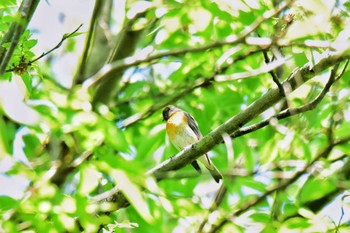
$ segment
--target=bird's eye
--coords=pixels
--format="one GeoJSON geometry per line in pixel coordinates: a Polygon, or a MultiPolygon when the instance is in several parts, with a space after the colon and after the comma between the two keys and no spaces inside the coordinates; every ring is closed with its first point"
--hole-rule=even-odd
{"type": "Polygon", "coordinates": [[[170,110],[167,106],[163,111],[163,119],[166,120],[168,119],[169,115],[169,110],[170,110]]]}

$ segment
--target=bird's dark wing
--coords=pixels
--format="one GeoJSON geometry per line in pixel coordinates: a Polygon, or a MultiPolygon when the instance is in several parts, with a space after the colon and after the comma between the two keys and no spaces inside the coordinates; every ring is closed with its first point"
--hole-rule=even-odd
{"type": "MultiPolygon", "coordinates": [[[[200,131],[197,123],[193,117],[189,114],[185,112],[185,115],[187,119],[188,123],[188,124],[193,131],[196,135],[199,141],[202,137],[202,135],[200,131]]],[[[196,160],[192,162],[192,166],[197,170],[197,172],[201,173],[201,170],[196,160]]],[[[204,155],[206,159],[208,164],[211,164],[211,162],[207,154],[204,155]]]]}
{"type": "Polygon", "coordinates": [[[187,119],[188,123],[190,127],[194,132],[196,135],[198,139],[198,140],[202,138],[202,135],[200,131],[197,123],[193,117],[189,114],[186,112],[185,111],[185,115],[187,119]]]}
{"type": "MultiPolygon", "coordinates": [[[[168,122],[169,118],[171,118],[171,116],[177,112],[183,112],[186,117],[187,123],[191,129],[195,134],[198,140],[202,138],[202,135],[200,131],[197,123],[193,117],[191,115],[184,111],[173,106],[167,106],[163,111],[163,119],[168,122]]],[[[201,173],[201,169],[197,161],[195,160],[191,163],[192,165],[198,173],[201,173]]],[[[206,158],[208,162],[206,163],[210,164],[211,162],[207,154],[205,154],[205,158],[206,158]]]]}
{"type": "MultiPolygon", "coordinates": [[[[200,131],[197,123],[193,117],[189,114],[185,112],[186,117],[189,125],[192,130],[194,131],[197,136],[197,137],[199,141],[202,137],[202,135],[200,131]]],[[[210,163],[211,165],[211,160],[209,158],[207,154],[204,155],[209,165],[210,163]]],[[[196,168],[193,164],[192,165],[196,168]]]]}

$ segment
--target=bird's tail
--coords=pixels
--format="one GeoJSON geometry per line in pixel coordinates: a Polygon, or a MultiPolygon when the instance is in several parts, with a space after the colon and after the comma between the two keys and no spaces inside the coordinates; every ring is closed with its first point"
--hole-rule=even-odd
{"type": "Polygon", "coordinates": [[[201,174],[201,168],[199,166],[197,161],[196,160],[191,163],[192,165],[199,174],[201,174]]]}
{"type": "Polygon", "coordinates": [[[218,184],[220,180],[224,178],[223,177],[219,170],[216,167],[212,162],[209,157],[208,157],[206,153],[205,155],[201,156],[198,160],[207,168],[211,175],[218,184]]]}
{"type": "Polygon", "coordinates": [[[215,166],[216,165],[211,164],[214,165],[210,168],[208,168],[209,171],[212,176],[217,183],[219,183],[219,181],[223,178],[222,175],[215,166]]]}

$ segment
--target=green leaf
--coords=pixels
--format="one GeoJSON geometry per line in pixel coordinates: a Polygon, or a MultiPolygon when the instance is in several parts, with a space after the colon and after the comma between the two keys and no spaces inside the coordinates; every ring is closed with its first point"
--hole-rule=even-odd
{"type": "Polygon", "coordinates": [[[8,196],[0,196],[0,211],[1,209],[3,211],[12,209],[17,208],[15,207],[19,205],[18,201],[8,196]]]}
{"type": "Polygon", "coordinates": [[[299,53],[295,53],[293,57],[294,60],[298,67],[301,67],[305,65],[308,61],[308,59],[305,53],[306,52],[301,52],[299,53]]]}
{"type": "Polygon", "coordinates": [[[23,42],[23,46],[27,49],[31,49],[32,48],[36,45],[38,41],[35,39],[31,39],[23,42]]]}
{"type": "Polygon", "coordinates": [[[5,42],[7,43],[3,43],[2,46],[4,48],[8,49],[10,47],[11,43],[12,42],[5,42]]]}
{"type": "Polygon", "coordinates": [[[286,221],[285,221],[280,229],[281,232],[287,232],[289,230],[304,229],[310,226],[311,225],[308,221],[308,220],[303,218],[297,217],[289,219],[286,221]]]}
{"type": "Polygon", "coordinates": [[[336,136],[337,134],[337,137],[342,138],[347,137],[349,135],[350,129],[350,125],[347,123],[343,124],[340,125],[340,126],[336,128],[335,133],[336,136]]]}
{"type": "Polygon", "coordinates": [[[74,40],[68,40],[66,43],[66,48],[68,52],[74,52],[74,51],[76,47],[76,41],[74,40]]]}
{"type": "Polygon", "coordinates": [[[247,179],[242,179],[241,184],[244,186],[246,186],[251,188],[260,192],[263,192],[266,188],[266,184],[257,181],[252,179],[253,178],[245,178],[247,179]]]}
{"type": "Polygon", "coordinates": [[[14,125],[12,124],[7,123],[3,116],[0,113],[1,118],[0,119],[0,151],[3,153],[0,153],[0,159],[8,153],[9,154],[11,154],[12,149],[12,145],[15,135],[16,129],[14,125]]]}
{"type": "Polygon", "coordinates": [[[335,190],[337,188],[336,183],[334,180],[336,178],[332,177],[327,179],[322,178],[314,178],[310,177],[307,181],[302,188],[298,198],[301,203],[304,203],[316,200],[321,198],[335,190]]]}
{"type": "Polygon", "coordinates": [[[283,216],[285,217],[292,216],[297,213],[298,209],[298,208],[295,203],[285,202],[285,204],[283,206],[283,216]]]}
{"type": "Polygon", "coordinates": [[[1,77],[1,79],[5,80],[9,80],[9,82],[12,78],[12,72],[8,72],[4,73],[1,77]]]}
{"type": "Polygon", "coordinates": [[[350,153],[350,147],[348,142],[347,144],[343,144],[336,147],[344,153],[349,155],[350,153]]]}
{"type": "Polygon", "coordinates": [[[121,170],[117,169],[113,169],[110,174],[116,182],[118,186],[118,187],[123,193],[143,219],[149,223],[153,223],[153,218],[151,214],[147,203],[143,196],[140,188],[132,182],[128,175],[128,174],[121,170]]]}
{"type": "Polygon", "coordinates": [[[278,232],[276,228],[277,227],[272,224],[268,224],[268,226],[267,224],[261,232],[262,233],[273,233],[278,232]]]}
{"type": "Polygon", "coordinates": [[[66,38],[71,38],[79,36],[83,34],[86,34],[86,32],[76,32],[72,34],[68,33],[66,33],[62,36],[66,38]]]}
{"type": "Polygon", "coordinates": [[[255,18],[253,14],[252,16],[252,12],[248,12],[240,11],[239,14],[239,18],[240,22],[244,25],[249,25],[253,23],[256,18],[256,16],[255,18]]]}
{"type": "Polygon", "coordinates": [[[87,195],[93,191],[94,190],[95,190],[98,185],[99,184],[101,175],[100,174],[93,165],[89,164],[84,166],[80,169],[80,180],[78,188],[78,193],[83,196],[87,195]]]}
{"type": "Polygon", "coordinates": [[[277,146],[275,140],[276,139],[271,139],[266,142],[265,142],[260,158],[261,163],[264,164],[273,161],[277,158],[278,154],[278,151],[277,146]]]}
{"type": "Polygon", "coordinates": [[[255,213],[251,215],[250,214],[250,218],[255,222],[268,223],[271,221],[271,216],[269,214],[265,213],[255,213]]]}
{"type": "Polygon", "coordinates": [[[0,6],[3,7],[7,8],[8,7],[15,6],[16,4],[16,0],[3,0],[0,2],[0,6]]]}
{"type": "Polygon", "coordinates": [[[31,157],[37,154],[38,152],[38,148],[42,146],[40,141],[37,136],[38,135],[31,134],[27,134],[22,137],[25,145],[23,149],[23,150],[28,157],[31,157]]]}
{"type": "Polygon", "coordinates": [[[26,74],[21,75],[23,81],[29,93],[32,91],[32,78],[30,74],[28,73],[24,73],[26,74]]]}
{"type": "Polygon", "coordinates": [[[106,135],[108,135],[106,138],[106,143],[107,143],[115,147],[115,149],[119,150],[123,152],[128,152],[129,150],[129,145],[122,130],[120,129],[115,125],[109,125],[109,127],[105,129],[106,135]]]}

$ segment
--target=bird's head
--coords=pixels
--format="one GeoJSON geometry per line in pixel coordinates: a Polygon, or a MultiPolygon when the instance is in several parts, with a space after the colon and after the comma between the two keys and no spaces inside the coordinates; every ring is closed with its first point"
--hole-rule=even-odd
{"type": "Polygon", "coordinates": [[[181,110],[180,109],[172,105],[169,105],[165,107],[162,113],[163,115],[163,120],[166,121],[176,112],[181,110]]]}

